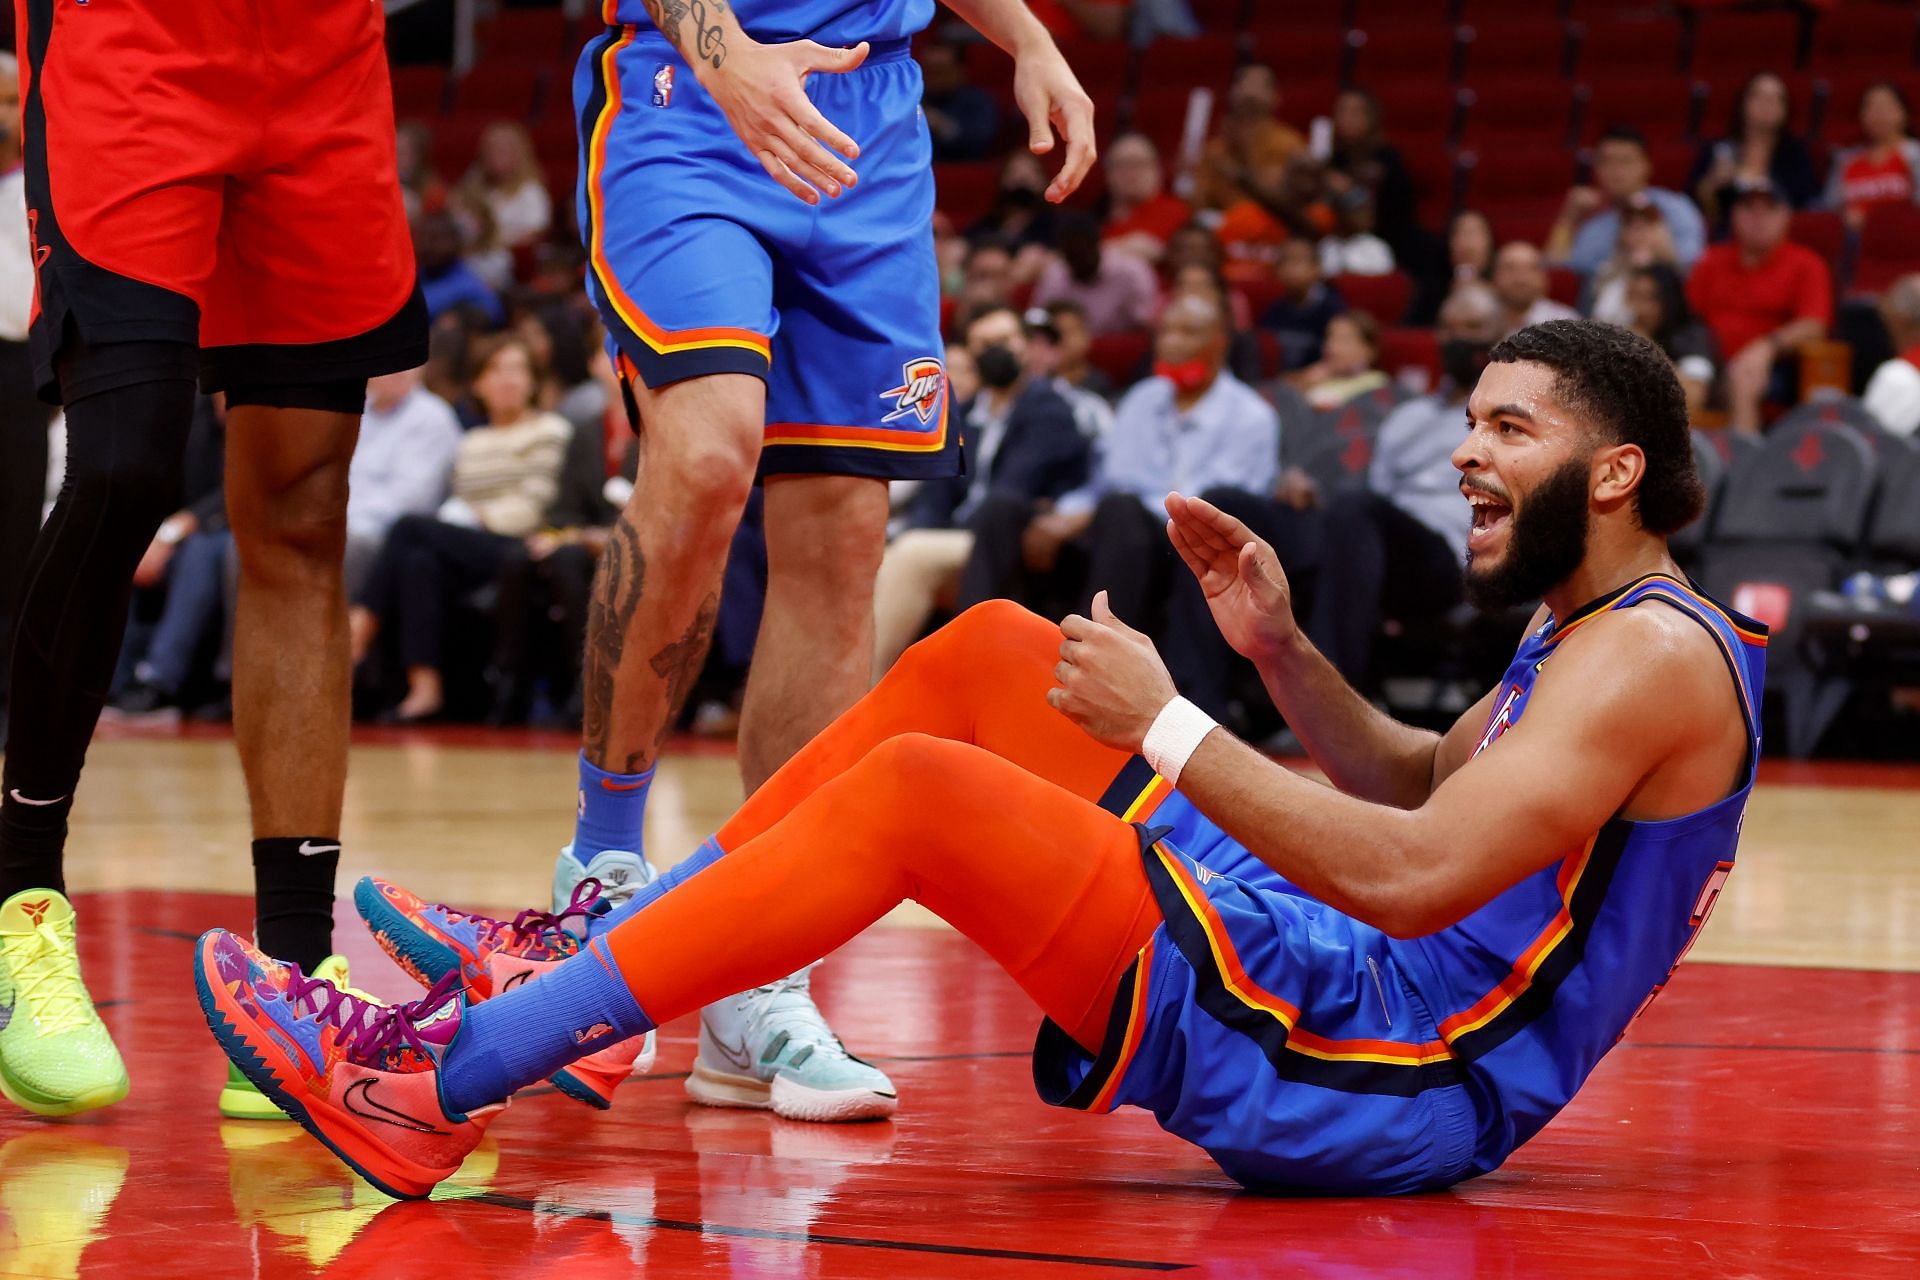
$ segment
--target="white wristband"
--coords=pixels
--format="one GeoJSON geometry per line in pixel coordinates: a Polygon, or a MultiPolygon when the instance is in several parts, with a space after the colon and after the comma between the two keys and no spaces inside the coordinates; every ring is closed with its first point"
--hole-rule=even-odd
{"type": "Polygon", "coordinates": [[[1143,739],[1142,754],[1152,768],[1171,785],[1177,785],[1180,774],[1207,735],[1219,725],[1210,716],[1183,697],[1176,697],[1161,710],[1143,739]]]}

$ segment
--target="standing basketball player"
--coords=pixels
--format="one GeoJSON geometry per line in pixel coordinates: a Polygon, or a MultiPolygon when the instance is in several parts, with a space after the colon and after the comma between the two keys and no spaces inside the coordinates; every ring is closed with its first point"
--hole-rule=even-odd
{"type": "MultiPolygon", "coordinates": [[[[653,877],[642,853],[642,814],[657,757],[709,649],[726,551],[752,486],[763,480],[770,583],[741,725],[742,778],[749,793],[865,689],[871,668],[873,584],[884,545],[888,480],[954,475],[961,465],[942,370],[938,278],[930,229],[934,195],[920,74],[907,46],[935,11],[931,0],[606,0],[607,31],[586,47],[574,82],[583,149],[580,213],[590,279],[642,443],[637,485],[609,540],[596,580],[584,666],[585,709],[575,836],[555,864],[554,910],[590,875],[621,899],[653,877]]],[[[896,1096],[884,1073],[848,1055],[814,1008],[804,971],[705,1010],[689,1092],[708,1105],[768,1107],[793,1118],[836,1120],[891,1113],[896,1096]]],[[[1015,91],[1036,153],[1051,151],[1058,128],[1067,156],[1047,195],[1057,202],[1076,188],[1093,160],[1091,104],[1049,36],[1020,0],[961,0],[951,6],[1016,59],[1015,91]]],[[[597,1055],[559,1083],[596,1106],[651,1048],[636,1043],[597,1055]]]]}
{"type": "Polygon", "coordinates": [[[1103,608],[1054,626],[1003,601],[980,606],[906,654],[871,693],[793,758],[701,850],[614,912],[583,904],[577,931],[524,912],[517,929],[432,907],[394,885],[364,880],[356,896],[378,939],[438,986],[418,1003],[384,1010],[298,975],[218,930],[201,940],[198,989],[213,1032],[274,1096],[351,1165],[393,1194],[419,1196],[455,1171],[506,1097],[607,1040],[634,1034],[841,943],[911,896],[978,942],[1047,1012],[1034,1052],[1035,1083],[1046,1102],[1098,1112],[1135,1104],[1251,1188],[1330,1193],[1395,1193],[1443,1187],[1495,1168],[1558,1113],[1680,963],[1730,872],[1758,762],[1765,630],[1700,595],[1676,569],[1665,540],[1702,508],[1681,387],[1660,348],[1620,327],[1554,320],[1502,342],[1469,401],[1455,463],[1474,515],[1467,582],[1483,604],[1545,601],[1502,681],[1443,736],[1398,724],[1368,705],[1302,636],[1274,550],[1207,503],[1169,497],[1169,533],[1229,642],[1249,659],[1334,786],[1302,778],[1251,750],[1179,698],[1150,641],[1103,608]],[[492,973],[543,971],[538,981],[472,1003],[460,952],[477,931],[492,973]],[[529,950],[534,942],[572,955],[552,965],[529,950]]]}
{"type": "MultiPolygon", "coordinates": [[[[164,521],[175,502],[197,382],[227,397],[227,504],[242,563],[235,642],[235,727],[251,803],[259,938],[270,953],[313,971],[328,956],[349,712],[345,609],[341,580],[348,470],[368,377],[418,365],[426,355],[426,325],[397,181],[382,5],[361,0],[165,5],[136,0],[86,5],[17,0],[23,59],[26,204],[38,271],[31,344],[40,394],[65,406],[69,447],[64,488],[28,559],[12,649],[11,713],[0,804],[0,1088],[41,1114],[66,1114],[118,1101],[129,1087],[122,1063],[80,980],[62,866],[68,814],[122,638],[133,571],[150,546],[168,547],[190,531],[164,521]]],[[[220,1101],[227,1114],[272,1114],[238,1074],[220,1101]]]]}

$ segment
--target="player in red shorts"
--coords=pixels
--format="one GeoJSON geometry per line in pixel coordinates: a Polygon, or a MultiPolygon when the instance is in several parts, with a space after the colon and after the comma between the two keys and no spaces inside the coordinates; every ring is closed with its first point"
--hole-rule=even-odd
{"type": "MultiPolygon", "coordinates": [[[[38,284],[31,343],[42,396],[65,405],[69,445],[65,485],[28,561],[12,656],[12,700],[0,809],[0,1091],[38,1113],[62,1114],[116,1102],[128,1089],[124,1068],[80,981],[62,872],[68,812],[122,640],[132,576],[143,555],[188,533],[171,520],[197,384],[227,397],[227,506],[242,565],[235,647],[235,725],[252,807],[258,927],[267,951],[312,970],[328,955],[349,714],[345,605],[341,576],[348,474],[368,377],[422,364],[428,331],[397,181],[382,5],[364,0],[206,4],[19,0],[26,195],[38,284]]],[[[239,1086],[221,1098],[228,1114],[250,1111],[239,1086]]]]}

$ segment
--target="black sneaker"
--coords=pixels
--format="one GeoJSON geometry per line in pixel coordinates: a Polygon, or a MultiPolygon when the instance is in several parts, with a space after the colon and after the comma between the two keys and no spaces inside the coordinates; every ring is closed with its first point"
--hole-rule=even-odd
{"type": "Polygon", "coordinates": [[[120,718],[131,720],[151,720],[178,719],[182,712],[173,695],[156,685],[136,677],[123,693],[112,701],[111,709],[120,718]]]}

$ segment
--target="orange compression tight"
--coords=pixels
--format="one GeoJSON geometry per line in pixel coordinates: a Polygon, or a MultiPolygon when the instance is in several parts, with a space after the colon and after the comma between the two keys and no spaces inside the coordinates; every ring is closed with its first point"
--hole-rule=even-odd
{"type": "Polygon", "coordinates": [[[981,946],[1082,1046],[1097,1052],[1119,980],[1159,923],[1133,827],[1095,803],[1129,758],[1092,740],[1046,704],[1060,641],[1058,628],[1015,606],[998,602],[978,607],[910,650],[879,684],[762,786],[715,837],[726,855],[609,931],[605,940],[640,1006],[658,1023],[794,970],[843,944],[904,899],[916,899],[981,946]]]}

